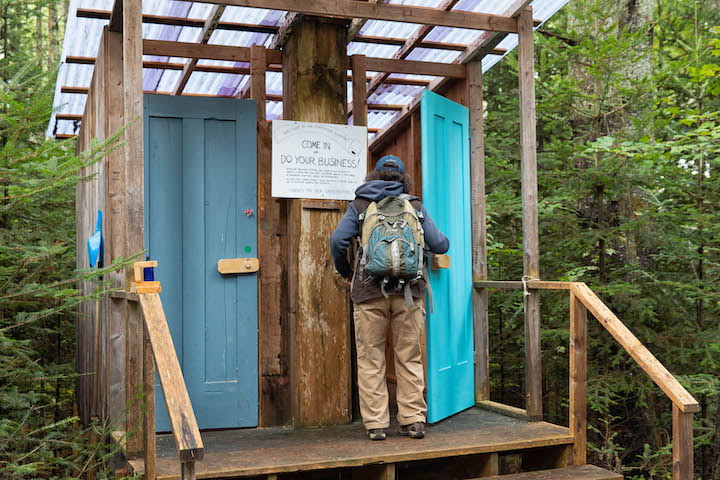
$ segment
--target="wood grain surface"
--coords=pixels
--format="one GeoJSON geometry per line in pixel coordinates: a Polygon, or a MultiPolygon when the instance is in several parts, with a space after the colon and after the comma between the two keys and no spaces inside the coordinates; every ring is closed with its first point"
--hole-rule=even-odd
{"type": "MultiPolygon", "coordinates": [[[[197,478],[225,478],[328,469],[449,457],[560,445],[572,445],[572,439],[567,428],[543,422],[528,422],[476,408],[472,408],[427,428],[427,438],[421,442],[396,434],[397,426],[394,419],[387,440],[382,442],[370,442],[365,435],[365,431],[361,423],[309,429],[272,428],[205,432],[203,438],[205,445],[205,458],[197,464],[197,478]]],[[[158,438],[158,455],[157,466],[159,479],[179,479],[179,468],[172,437],[161,434],[158,438]]]]}

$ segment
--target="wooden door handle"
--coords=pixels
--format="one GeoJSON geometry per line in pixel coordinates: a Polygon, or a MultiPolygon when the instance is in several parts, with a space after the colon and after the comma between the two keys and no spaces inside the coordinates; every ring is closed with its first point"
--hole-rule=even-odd
{"type": "Polygon", "coordinates": [[[233,259],[222,259],[218,261],[218,269],[219,273],[224,275],[233,274],[242,274],[253,273],[259,271],[259,258],[235,258],[233,259]]]}
{"type": "Polygon", "coordinates": [[[450,269],[450,258],[448,255],[436,254],[432,254],[431,258],[431,262],[430,264],[431,270],[446,269],[450,269]]]}

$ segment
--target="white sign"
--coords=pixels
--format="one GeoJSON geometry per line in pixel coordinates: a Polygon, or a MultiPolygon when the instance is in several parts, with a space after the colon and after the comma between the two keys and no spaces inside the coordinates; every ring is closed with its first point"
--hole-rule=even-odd
{"type": "Polygon", "coordinates": [[[274,120],[272,126],[272,197],[344,200],[354,200],[354,190],[363,183],[367,170],[367,127],[274,120]]]}

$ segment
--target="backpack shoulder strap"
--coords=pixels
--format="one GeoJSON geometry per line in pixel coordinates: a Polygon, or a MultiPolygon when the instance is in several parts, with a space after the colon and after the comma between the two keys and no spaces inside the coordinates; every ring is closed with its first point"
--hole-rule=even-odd
{"type": "Polygon", "coordinates": [[[416,211],[420,212],[422,207],[422,204],[419,198],[420,197],[415,196],[405,193],[402,194],[397,197],[408,201],[409,201],[413,207],[416,211]]]}
{"type": "Polygon", "coordinates": [[[358,213],[358,215],[362,214],[369,207],[370,203],[373,203],[371,201],[364,198],[357,197],[354,201],[353,199],[353,204],[355,207],[358,213]]]}

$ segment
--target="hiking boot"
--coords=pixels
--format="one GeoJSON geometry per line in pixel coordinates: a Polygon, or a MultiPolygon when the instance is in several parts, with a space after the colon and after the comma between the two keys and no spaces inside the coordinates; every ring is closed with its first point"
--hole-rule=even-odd
{"type": "Polygon", "coordinates": [[[377,429],[371,429],[367,430],[367,435],[370,439],[375,441],[380,440],[384,440],[388,437],[387,436],[384,430],[385,429],[379,428],[375,428],[377,429]]]}
{"type": "Polygon", "coordinates": [[[403,435],[409,436],[410,438],[419,439],[424,438],[425,434],[425,422],[416,422],[409,425],[401,426],[399,428],[399,433],[403,435]]]}

